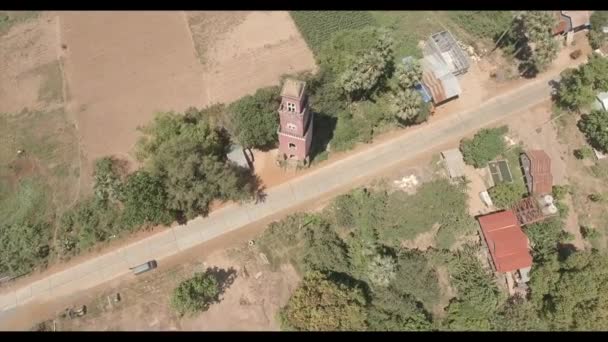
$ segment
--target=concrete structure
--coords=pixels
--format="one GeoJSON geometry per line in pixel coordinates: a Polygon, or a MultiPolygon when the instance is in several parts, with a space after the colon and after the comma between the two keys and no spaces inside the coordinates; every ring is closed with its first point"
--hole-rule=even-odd
{"type": "Polygon", "coordinates": [[[300,212],[303,205],[316,202],[330,194],[336,194],[358,185],[388,168],[396,167],[405,161],[414,159],[447,143],[456,141],[480,128],[492,125],[526,109],[544,102],[550,98],[551,90],[548,81],[552,74],[547,74],[521,87],[489,100],[473,108],[447,116],[400,135],[394,139],[379,143],[285,183],[268,189],[266,200],[257,204],[249,203],[242,205],[228,204],[213,212],[207,217],[199,217],[183,225],[170,227],[142,240],[127,244],[119,248],[66,267],[52,274],[46,274],[35,280],[16,287],[0,289],[0,330],[15,330],[11,318],[22,314],[30,309],[30,305],[37,305],[37,312],[43,312],[45,301],[56,300],[99,285],[122,276],[129,275],[129,268],[154,258],[162,266],[163,260],[190,248],[239,229],[254,222],[274,220],[296,208],[300,212]]]}
{"type": "Polygon", "coordinates": [[[529,196],[521,200],[516,204],[512,208],[516,215],[520,225],[523,226],[541,221],[547,218],[558,214],[558,210],[553,201],[553,197],[550,195],[544,195],[542,196],[529,196]]]}
{"type": "Polygon", "coordinates": [[[309,109],[308,98],[306,94],[306,83],[301,81],[291,79],[287,79],[284,84],[281,93],[282,100],[279,108],[280,124],[278,129],[279,147],[279,153],[286,159],[302,161],[306,160],[309,154],[312,140],[313,128],[313,114],[309,109]]]}
{"type": "Polygon", "coordinates": [[[230,151],[227,155],[228,160],[232,161],[235,164],[244,168],[250,168],[251,166],[251,162],[250,157],[248,157],[245,150],[242,146],[233,144],[231,147],[230,151]]]}
{"type": "Polygon", "coordinates": [[[597,94],[596,99],[593,105],[593,108],[599,110],[608,110],[608,92],[601,92],[597,94]]]}
{"type": "Polygon", "coordinates": [[[525,274],[532,265],[532,257],[529,250],[529,241],[527,237],[523,232],[513,211],[509,210],[494,213],[478,217],[484,239],[491,256],[492,262],[497,272],[502,273],[524,270],[525,274]]]}
{"type": "Polygon", "coordinates": [[[441,154],[444,160],[445,165],[448,171],[450,178],[459,178],[465,176],[465,165],[462,154],[459,149],[455,148],[441,152],[441,154]]]}
{"type": "Polygon", "coordinates": [[[545,151],[541,150],[529,150],[521,154],[520,157],[528,190],[533,195],[543,195],[552,193],[553,179],[551,171],[551,159],[545,151]]]}

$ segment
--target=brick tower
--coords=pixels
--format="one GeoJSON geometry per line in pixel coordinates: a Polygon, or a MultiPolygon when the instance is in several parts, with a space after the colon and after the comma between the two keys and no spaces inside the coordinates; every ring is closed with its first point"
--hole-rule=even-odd
{"type": "Polygon", "coordinates": [[[284,84],[281,93],[282,100],[279,109],[280,123],[278,131],[279,143],[279,153],[284,159],[288,159],[300,161],[305,161],[309,155],[312,138],[313,124],[313,116],[309,109],[308,102],[308,98],[305,93],[306,83],[301,81],[291,79],[287,79],[284,84]]]}

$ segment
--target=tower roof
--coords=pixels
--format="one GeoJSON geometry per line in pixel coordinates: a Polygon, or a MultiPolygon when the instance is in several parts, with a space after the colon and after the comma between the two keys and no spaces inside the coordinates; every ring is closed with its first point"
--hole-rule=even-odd
{"type": "Polygon", "coordinates": [[[286,79],[283,86],[281,93],[281,96],[284,96],[293,98],[297,99],[301,98],[304,89],[306,84],[305,82],[293,79],[286,79]]]}

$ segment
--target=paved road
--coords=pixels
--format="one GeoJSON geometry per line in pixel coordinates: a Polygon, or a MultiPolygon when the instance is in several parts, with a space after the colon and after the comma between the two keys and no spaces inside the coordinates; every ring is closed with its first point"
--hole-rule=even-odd
{"type": "Polygon", "coordinates": [[[334,163],[303,176],[268,190],[265,202],[260,204],[230,205],[213,212],[207,218],[198,218],[189,222],[185,225],[172,228],[120,249],[92,259],[34,282],[19,289],[0,294],[0,314],[5,313],[14,308],[36,299],[44,300],[66,295],[98,285],[130,272],[129,267],[154,259],[159,260],[269,216],[279,211],[292,208],[350,184],[361,178],[375,174],[398,163],[414,158],[427,151],[447,142],[457,139],[482,127],[487,126],[510,115],[546,100],[550,93],[548,79],[541,79],[498,97],[490,100],[471,110],[455,114],[420,127],[392,140],[383,143],[334,163]]]}

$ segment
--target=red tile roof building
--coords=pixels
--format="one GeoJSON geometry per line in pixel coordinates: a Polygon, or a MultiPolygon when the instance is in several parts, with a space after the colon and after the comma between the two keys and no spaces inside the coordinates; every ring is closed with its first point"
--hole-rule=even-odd
{"type": "Polygon", "coordinates": [[[534,195],[552,194],[553,179],[551,171],[551,159],[545,151],[541,150],[530,150],[523,153],[520,157],[524,171],[527,186],[530,193],[534,195]]]}
{"type": "Polygon", "coordinates": [[[528,268],[532,266],[532,257],[530,253],[528,245],[529,241],[527,237],[523,232],[518,222],[516,215],[512,210],[509,210],[478,217],[479,223],[494,264],[497,271],[502,273],[515,271],[524,268],[528,268]]]}

